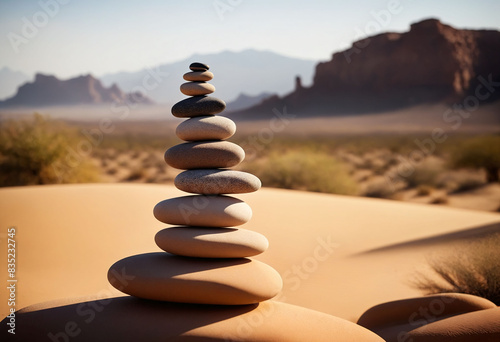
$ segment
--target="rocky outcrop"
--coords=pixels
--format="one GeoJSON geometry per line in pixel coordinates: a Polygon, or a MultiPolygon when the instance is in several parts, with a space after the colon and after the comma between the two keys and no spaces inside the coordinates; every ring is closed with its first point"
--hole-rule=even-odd
{"type": "Polygon", "coordinates": [[[154,102],[140,93],[125,93],[115,84],[107,88],[103,86],[100,80],[95,78],[90,74],[66,80],[62,80],[50,75],[36,74],[34,82],[27,83],[19,87],[16,95],[0,103],[1,106],[41,106],[64,105],[98,104],[111,103],[134,103],[151,104],[154,102]]]}
{"type": "Polygon", "coordinates": [[[313,84],[310,88],[298,87],[288,95],[249,109],[236,115],[239,119],[248,114],[272,115],[272,109],[287,106],[289,113],[312,115],[316,114],[327,115],[372,112],[395,109],[425,103],[450,103],[461,101],[470,95],[475,95],[476,88],[482,86],[482,93],[488,93],[487,99],[480,101],[492,101],[500,99],[500,91],[492,91],[491,80],[500,82],[500,32],[491,30],[462,30],[446,25],[435,19],[429,19],[411,25],[410,31],[405,33],[384,33],[355,42],[350,49],[335,53],[330,61],[319,63],[316,67],[313,84]],[[490,83],[490,90],[486,84],[490,83]]]}

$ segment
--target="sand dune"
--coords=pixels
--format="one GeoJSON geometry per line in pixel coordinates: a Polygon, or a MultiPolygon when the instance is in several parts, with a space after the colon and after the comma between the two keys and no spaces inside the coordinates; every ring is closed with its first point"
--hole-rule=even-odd
{"type": "Polygon", "coordinates": [[[438,248],[444,245],[454,244],[458,242],[466,242],[471,240],[485,237],[493,234],[500,233],[500,224],[498,223],[491,224],[460,230],[449,233],[437,235],[405,242],[381,247],[361,253],[362,254],[381,252],[415,247],[428,247],[436,245],[438,248]]]}
{"type": "MultiPolygon", "coordinates": [[[[365,309],[382,302],[421,295],[407,284],[416,270],[424,267],[428,255],[450,247],[450,240],[498,231],[500,215],[496,214],[381,200],[272,189],[263,189],[257,193],[236,196],[247,202],[253,209],[253,219],[242,227],[267,235],[271,246],[267,252],[256,257],[274,267],[284,279],[284,290],[276,300],[306,307],[354,321],[365,309]],[[378,253],[365,253],[378,249],[378,253]]],[[[0,219],[2,251],[6,251],[6,230],[13,225],[17,228],[16,242],[18,291],[16,305],[17,309],[40,302],[62,298],[98,295],[103,296],[122,295],[109,285],[106,276],[108,268],[117,260],[133,254],[160,251],[153,241],[155,233],[166,226],[155,219],[152,213],[154,205],[161,200],[185,194],[171,186],[135,184],[111,184],[107,185],[59,185],[0,189],[0,205],[2,212],[0,219]]],[[[1,258],[0,265],[3,279],[7,279],[6,258],[1,258]]],[[[0,301],[7,303],[7,290],[2,286],[0,301]]],[[[2,304],[0,313],[5,316],[8,308],[2,304]]]]}

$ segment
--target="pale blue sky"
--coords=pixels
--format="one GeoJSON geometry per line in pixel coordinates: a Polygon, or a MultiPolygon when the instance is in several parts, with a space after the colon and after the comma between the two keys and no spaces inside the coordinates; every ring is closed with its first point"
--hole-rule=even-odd
{"type": "Polygon", "coordinates": [[[300,1],[296,0],[281,1],[263,0],[108,0],[0,0],[0,68],[5,66],[31,74],[37,71],[68,77],[89,72],[98,76],[109,72],[138,70],[143,68],[186,58],[195,53],[211,53],[226,50],[240,51],[249,48],[272,51],[289,56],[317,60],[328,60],[333,52],[347,47],[362,34],[366,34],[385,31],[406,31],[411,23],[430,17],[438,18],[450,25],[462,28],[487,28],[500,29],[500,0],[458,0],[450,1],[428,0],[361,0],[357,1],[317,0],[300,1]],[[37,31],[28,37],[23,37],[23,27],[27,28],[26,20],[34,24],[37,31]],[[387,13],[390,8],[394,9],[389,18],[385,16],[377,20],[376,13],[387,13]],[[41,4],[47,4],[46,9],[42,9],[41,4]]]}

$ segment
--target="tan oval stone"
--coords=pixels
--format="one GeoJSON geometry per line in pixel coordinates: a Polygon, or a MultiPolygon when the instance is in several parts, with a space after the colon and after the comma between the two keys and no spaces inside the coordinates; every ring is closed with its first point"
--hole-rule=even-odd
{"type": "Polygon", "coordinates": [[[168,199],[160,202],[155,206],[153,211],[155,218],[164,223],[175,225],[182,225],[206,227],[228,227],[241,225],[249,221],[252,216],[252,210],[246,203],[238,199],[228,196],[211,196],[196,195],[192,196],[187,196],[168,199]]]}
{"type": "Polygon", "coordinates": [[[248,193],[256,191],[261,188],[261,182],[259,178],[249,173],[240,171],[217,169],[195,169],[185,171],[177,175],[174,181],[175,186],[179,189],[186,192],[209,195],[212,194],[229,194],[248,193]]]}
{"type": "Polygon", "coordinates": [[[257,303],[271,298],[278,294],[282,287],[282,280],[278,272],[271,267],[259,261],[245,258],[222,259],[192,258],[181,257],[162,252],[136,255],[121,260],[112,265],[108,272],[108,279],[113,286],[124,293],[141,298],[155,300],[186,303],[230,305],[237,305],[257,303]],[[122,273],[130,276],[125,283],[119,277],[122,273]]]}
{"type": "Polygon", "coordinates": [[[198,116],[184,121],[179,124],[176,129],[176,135],[181,139],[187,141],[216,140],[222,140],[230,138],[236,131],[236,124],[231,120],[225,117],[217,116],[198,116]]]}
{"type": "Polygon", "coordinates": [[[212,72],[208,71],[192,71],[194,72],[189,72],[184,74],[183,76],[184,80],[189,81],[208,81],[212,80],[214,76],[212,72]]]}
{"type": "MultiPolygon", "coordinates": [[[[143,300],[128,296],[110,298],[87,298],[39,304],[25,308],[16,313],[16,319],[23,329],[16,329],[15,340],[23,342],[43,341],[59,332],[63,334],[68,322],[74,322],[71,338],[67,338],[72,342],[107,341],[135,342],[140,341],[156,342],[173,341],[213,341],[264,342],[275,341],[298,342],[310,341],[319,342],[384,342],[381,338],[366,329],[346,320],[320,312],[289,304],[273,301],[265,301],[258,304],[242,305],[199,305],[143,300]],[[91,313],[95,313],[95,319],[88,323],[91,313]]],[[[13,335],[6,328],[0,330],[0,340],[9,342],[13,335]]],[[[8,316],[0,323],[5,327],[9,320],[8,316]]]]}
{"type": "Polygon", "coordinates": [[[170,148],[165,152],[165,160],[168,165],[175,168],[182,169],[219,168],[224,168],[236,166],[243,161],[245,154],[244,150],[239,146],[233,143],[226,141],[202,141],[198,142],[190,142],[177,145],[170,148]]]}
{"type": "Polygon", "coordinates": [[[184,256],[206,258],[238,258],[254,256],[264,252],[268,247],[268,241],[265,236],[256,232],[244,229],[232,228],[208,228],[186,227],[174,227],[164,229],[158,232],[155,236],[155,243],[164,251],[174,254],[184,256]]]}
{"type": "Polygon", "coordinates": [[[191,96],[195,96],[211,94],[215,91],[215,88],[212,84],[204,82],[186,82],[188,83],[183,83],[180,87],[181,92],[185,95],[191,96]]]}

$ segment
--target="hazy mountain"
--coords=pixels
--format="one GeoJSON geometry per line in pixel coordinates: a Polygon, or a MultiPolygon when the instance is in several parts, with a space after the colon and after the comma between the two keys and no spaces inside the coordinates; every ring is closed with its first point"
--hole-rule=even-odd
{"type": "Polygon", "coordinates": [[[14,71],[7,67],[3,67],[5,68],[0,69],[0,100],[5,99],[12,96],[16,93],[18,87],[31,79],[31,77],[19,71],[14,71]]]}
{"type": "Polygon", "coordinates": [[[304,87],[296,81],[296,90],[285,96],[272,98],[257,106],[235,113],[231,117],[240,120],[271,117],[274,108],[281,109],[286,106],[287,112],[304,116],[339,115],[354,113],[372,113],[430,103],[440,103],[450,106],[455,104],[471,112],[480,103],[500,100],[500,32],[495,30],[474,30],[456,29],[435,19],[429,19],[411,25],[410,31],[403,33],[385,33],[370,37],[354,43],[350,49],[334,53],[331,60],[316,65],[313,83],[310,87],[304,87]]]}
{"type": "Polygon", "coordinates": [[[104,75],[100,78],[106,86],[116,82],[125,92],[140,89],[149,97],[160,103],[174,103],[186,97],[178,89],[183,80],[182,75],[189,71],[188,67],[192,62],[197,61],[208,64],[215,76],[211,82],[216,88],[215,96],[229,102],[237,98],[239,94],[244,93],[252,96],[266,92],[275,93],[283,95],[293,90],[293,79],[299,74],[307,85],[311,83],[315,61],[305,60],[287,57],[268,51],[245,50],[241,52],[224,51],[216,54],[194,55],[184,60],[147,69],[136,72],[123,72],[104,75]]]}
{"type": "Polygon", "coordinates": [[[267,92],[262,93],[255,96],[251,96],[241,93],[235,100],[228,103],[227,102],[226,111],[237,111],[252,107],[253,106],[259,104],[264,100],[276,94],[274,94],[267,92]]]}
{"type": "Polygon", "coordinates": [[[154,102],[140,93],[125,93],[115,84],[109,87],[104,87],[100,81],[91,75],[85,75],[66,80],[62,80],[50,75],[36,74],[34,82],[26,83],[19,87],[16,95],[0,103],[1,107],[22,106],[29,107],[36,106],[71,105],[114,103],[112,102],[125,103],[138,103],[149,104],[154,102]]]}

